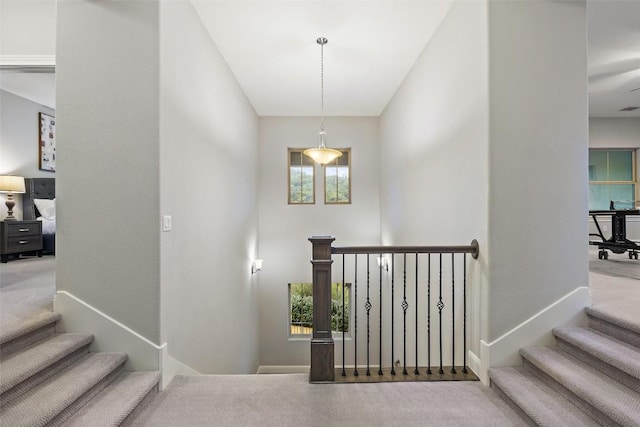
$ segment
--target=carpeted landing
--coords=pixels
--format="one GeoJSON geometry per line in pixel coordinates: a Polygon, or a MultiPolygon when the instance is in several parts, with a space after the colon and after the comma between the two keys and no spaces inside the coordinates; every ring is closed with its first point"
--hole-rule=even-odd
{"type": "Polygon", "coordinates": [[[477,382],[418,382],[362,384],[310,384],[307,374],[274,375],[252,375],[180,376],[174,378],[167,389],[155,396],[133,423],[139,426],[385,426],[525,426],[523,422],[514,411],[491,390],[477,382]]]}

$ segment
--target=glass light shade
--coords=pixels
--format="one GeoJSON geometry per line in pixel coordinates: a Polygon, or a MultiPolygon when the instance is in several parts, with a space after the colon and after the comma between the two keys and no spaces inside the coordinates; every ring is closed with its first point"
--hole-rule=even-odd
{"type": "Polygon", "coordinates": [[[326,132],[320,131],[319,133],[320,143],[319,147],[307,149],[303,151],[303,154],[313,159],[317,163],[324,165],[329,163],[338,157],[342,156],[342,152],[338,150],[327,148],[325,144],[326,136],[326,132]]]}
{"type": "Polygon", "coordinates": [[[306,149],[303,153],[311,158],[316,162],[322,165],[325,165],[329,163],[333,160],[342,155],[340,151],[323,147],[306,149]]]}
{"type": "Polygon", "coordinates": [[[18,176],[4,175],[0,175],[0,193],[25,193],[25,182],[23,177],[18,176]]]}

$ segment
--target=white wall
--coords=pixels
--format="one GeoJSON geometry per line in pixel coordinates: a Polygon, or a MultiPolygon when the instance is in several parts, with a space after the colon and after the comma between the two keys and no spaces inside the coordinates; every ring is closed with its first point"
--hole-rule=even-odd
{"type": "Polygon", "coordinates": [[[57,287],[83,300],[157,344],[160,339],[160,263],[159,166],[159,29],[158,6],[156,2],[122,1],[59,1],[57,11],[57,241],[57,287]]]}
{"type": "Polygon", "coordinates": [[[13,55],[23,56],[27,55],[46,56],[55,55],[56,50],[56,0],[1,0],[0,5],[0,56],[13,55]]]}
{"type": "Polygon", "coordinates": [[[257,305],[258,277],[250,275],[249,264],[257,255],[257,216],[258,118],[216,46],[203,26],[191,3],[187,1],[161,2],[160,85],[161,213],[172,216],[173,230],[161,235],[162,325],[162,341],[168,343],[169,356],[202,373],[254,373],[258,365],[257,305]]]}
{"type": "Polygon", "coordinates": [[[640,148],[640,118],[589,118],[589,148],[640,148]]]}
{"type": "MultiPolygon", "coordinates": [[[[480,242],[480,259],[468,263],[475,308],[479,306],[480,291],[486,289],[488,167],[487,163],[488,141],[487,11],[485,2],[458,2],[454,5],[381,116],[381,168],[382,236],[384,244],[465,245],[476,239],[480,242]]],[[[479,313],[475,310],[472,347],[477,353],[479,344],[479,313]]]]}
{"type": "MultiPolygon", "coordinates": [[[[0,90],[0,174],[6,174],[17,175],[30,178],[37,177],[55,177],[55,173],[39,170],[39,164],[38,160],[39,152],[38,144],[39,138],[38,112],[43,112],[55,116],[55,110],[43,106],[8,92],[0,90]]],[[[22,198],[18,194],[15,198],[14,217],[22,219],[22,198]]],[[[6,209],[4,205],[6,194],[0,194],[0,220],[6,217],[6,209]]]]}
{"type": "Polygon", "coordinates": [[[264,261],[263,269],[255,275],[258,281],[260,307],[259,328],[261,365],[308,365],[310,360],[310,340],[288,340],[288,282],[312,282],[311,244],[307,239],[314,235],[334,235],[336,246],[380,244],[379,151],[378,118],[368,117],[329,117],[325,119],[328,137],[327,146],[334,148],[351,148],[352,203],[348,205],[324,205],[322,169],[316,165],[316,203],[312,205],[288,205],[287,148],[306,148],[318,145],[317,134],[321,120],[316,117],[261,117],[259,124],[259,226],[260,256],[264,261]]]}
{"type": "Polygon", "coordinates": [[[489,2],[490,126],[489,174],[489,256],[490,285],[488,299],[488,328],[484,337],[489,340],[495,339],[577,288],[588,285],[587,229],[588,181],[587,173],[588,131],[586,36],[585,1],[567,2],[489,2]]]}

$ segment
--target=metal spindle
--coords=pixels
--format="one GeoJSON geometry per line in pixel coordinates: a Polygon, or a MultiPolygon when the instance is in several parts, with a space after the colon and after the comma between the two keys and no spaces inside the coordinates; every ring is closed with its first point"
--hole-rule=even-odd
{"type": "Polygon", "coordinates": [[[370,300],[370,256],[371,255],[367,254],[367,299],[365,304],[365,308],[367,313],[367,362],[366,375],[369,376],[371,375],[370,370],[370,311],[372,307],[370,300]]]}
{"type": "Polygon", "coordinates": [[[407,366],[406,357],[407,352],[406,347],[406,334],[407,330],[406,323],[406,316],[408,305],[406,298],[406,286],[407,282],[406,267],[406,253],[403,254],[403,300],[402,304],[403,312],[403,376],[408,374],[406,367],[407,366]]]}
{"type": "Polygon", "coordinates": [[[466,357],[467,359],[466,340],[466,315],[467,311],[466,300],[466,252],[463,255],[463,368],[462,372],[467,375],[468,371],[467,368],[467,364],[466,357]]]}
{"type": "Polygon", "coordinates": [[[394,260],[395,254],[391,254],[391,373],[392,377],[396,375],[395,366],[394,343],[394,297],[394,287],[395,267],[394,260]]]}
{"type": "Polygon", "coordinates": [[[420,373],[418,367],[418,306],[419,308],[418,300],[419,302],[418,295],[418,255],[416,252],[415,267],[416,268],[415,275],[415,307],[416,305],[415,314],[415,357],[416,365],[414,370],[414,374],[419,375],[420,373]]]}
{"type": "Polygon", "coordinates": [[[452,302],[451,306],[452,318],[452,364],[451,373],[456,375],[455,362],[455,265],[454,261],[455,257],[455,254],[451,254],[452,256],[451,260],[452,276],[452,302]]]}
{"type": "Polygon", "coordinates": [[[427,286],[427,349],[428,355],[427,372],[428,376],[432,374],[431,365],[431,302],[431,271],[430,262],[431,254],[428,254],[427,263],[428,261],[427,286]]]}
{"type": "Polygon", "coordinates": [[[357,274],[358,270],[357,265],[357,258],[358,260],[357,254],[354,254],[355,263],[354,274],[354,302],[352,306],[354,314],[354,330],[353,328],[354,334],[354,371],[353,376],[359,376],[358,370],[357,347],[357,341],[358,343],[357,336],[357,314],[358,310],[357,299],[357,274]]]}
{"type": "Polygon", "coordinates": [[[342,300],[342,320],[341,324],[342,332],[342,376],[346,376],[345,365],[345,361],[346,357],[345,352],[346,343],[345,336],[345,253],[342,256],[342,300]]]}
{"type": "Polygon", "coordinates": [[[439,255],[439,299],[437,305],[439,312],[439,360],[440,365],[439,372],[440,374],[444,374],[442,363],[443,356],[442,341],[442,311],[444,307],[444,304],[442,300],[442,252],[439,255]]]}
{"type": "MultiPolygon", "coordinates": [[[[382,272],[380,268],[379,271],[379,328],[379,366],[378,375],[383,376],[382,366],[383,362],[382,357],[382,348],[383,342],[382,325],[383,321],[382,316],[382,272]]],[[[382,258],[382,254],[380,252],[379,257],[382,258]]]]}

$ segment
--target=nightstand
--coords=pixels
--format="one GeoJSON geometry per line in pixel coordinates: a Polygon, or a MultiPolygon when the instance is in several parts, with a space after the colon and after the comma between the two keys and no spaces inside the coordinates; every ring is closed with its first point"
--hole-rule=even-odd
{"type": "Polygon", "coordinates": [[[0,222],[0,262],[7,263],[9,255],[19,255],[26,252],[33,252],[37,253],[38,257],[42,256],[43,243],[42,232],[42,223],[36,220],[32,221],[4,221],[0,222]]]}

